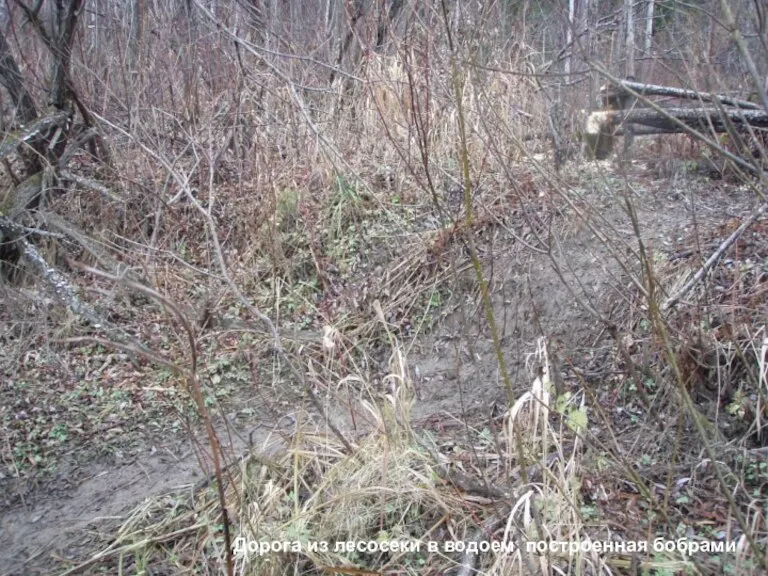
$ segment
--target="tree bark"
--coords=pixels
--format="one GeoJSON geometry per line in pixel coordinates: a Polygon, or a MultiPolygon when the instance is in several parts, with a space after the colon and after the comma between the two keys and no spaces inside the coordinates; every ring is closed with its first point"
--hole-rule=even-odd
{"type": "MultiPolygon", "coordinates": [[[[349,28],[339,49],[338,55],[336,59],[336,66],[340,68],[342,66],[344,58],[352,46],[352,42],[355,36],[354,33],[357,23],[364,13],[364,0],[354,0],[353,4],[354,8],[354,11],[349,20],[349,28]]],[[[329,84],[333,85],[336,75],[336,71],[334,70],[330,73],[329,84]]]]}
{"type": "Polygon", "coordinates": [[[33,120],[37,117],[37,111],[33,100],[23,83],[21,72],[11,52],[4,34],[0,29],[0,82],[7,90],[16,109],[16,116],[23,123],[27,123],[33,120]]]}
{"type": "Polygon", "coordinates": [[[719,101],[722,105],[731,106],[747,110],[762,110],[761,106],[752,102],[726,96],[686,89],[642,83],[624,80],[617,85],[608,85],[604,86],[600,89],[601,95],[614,95],[624,93],[629,95],[628,89],[633,91],[643,96],[663,96],[681,99],[687,99],[702,102],[712,102],[719,101]]]}
{"type": "Polygon", "coordinates": [[[651,54],[653,31],[653,23],[655,7],[655,0],[647,0],[646,11],[646,17],[643,54],[647,59],[651,54]]]}
{"type": "Polygon", "coordinates": [[[384,44],[389,30],[389,26],[394,22],[404,4],[404,0],[391,0],[391,3],[386,3],[379,20],[375,48],[376,51],[380,51],[384,44]]]}
{"type": "Polygon", "coordinates": [[[634,5],[633,0],[625,0],[626,20],[626,41],[625,45],[626,49],[626,65],[625,76],[635,78],[636,74],[635,67],[635,34],[634,11],[634,5]]]}
{"type": "Polygon", "coordinates": [[[53,77],[51,91],[52,104],[59,109],[65,109],[71,101],[71,90],[69,74],[71,50],[79,14],[83,5],[83,0],[71,0],[65,5],[59,3],[58,8],[58,32],[54,47],[53,77]]]}
{"type": "Polygon", "coordinates": [[[633,124],[639,124],[669,133],[685,132],[671,117],[690,127],[707,129],[710,125],[716,132],[727,132],[726,118],[738,128],[748,125],[760,128],[768,128],[768,113],[761,110],[722,109],[714,108],[664,108],[665,116],[650,108],[637,108],[630,110],[616,112],[613,118],[614,123],[633,124]]]}
{"type": "Polygon", "coordinates": [[[131,19],[128,52],[129,50],[129,68],[132,73],[138,71],[140,50],[143,34],[143,29],[145,0],[134,0],[131,4],[131,19]]]}
{"type": "MultiPolygon", "coordinates": [[[[23,81],[21,73],[17,63],[11,52],[4,34],[0,30],[0,82],[7,90],[15,107],[15,116],[23,128],[37,120],[37,110],[34,102],[23,81]]],[[[28,144],[30,149],[22,152],[26,175],[31,176],[42,170],[42,163],[41,158],[45,151],[45,141],[39,133],[35,133],[31,138],[24,138],[23,133],[18,139],[28,144]]]]}
{"type": "Polygon", "coordinates": [[[729,133],[729,123],[741,130],[747,126],[768,129],[768,113],[761,110],[747,110],[732,108],[664,108],[663,114],[651,108],[633,108],[626,110],[595,111],[588,116],[584,136],[587,156],[599,159],[606,159],[612,151],[615,137],[621,135],[627,135],[683,133],[687,131],[678,122],[688,127],[704,132],[712,130],[718,133],[729,133]]]}

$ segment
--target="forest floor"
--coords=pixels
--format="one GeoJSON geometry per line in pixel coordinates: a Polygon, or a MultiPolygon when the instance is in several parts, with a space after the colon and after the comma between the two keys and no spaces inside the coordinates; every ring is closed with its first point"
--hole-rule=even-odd
{"type": "MultiPolygon", "coordinates": [[[[541,337],[548,343],[560,384],[575,393],[587,380],[615,425],[617,443],[628,448],[625,456],[650,470],[666,457],[659,450],[659,433],[621,377],[615,344],[593,309],[630,334],[642,331],[642,318],[626,273],[605,244],[574,210],[585,209],[615,244],[637,250],[638,243],[622,191],[629,187],[643,244],[670,289],[714,249],[758,203],[746,187],[693,174],[670,177],[638,159],[624,179],[608,161],[568,168],[561,176],[574,203],[567,207],[538,180],[537,214],[523,214],[492,181],[479,189],[477,197],[478,248],[485,267],[504,353],[517,396],[529,388],[533,377],[528,363],[541,337]],[[530,249],[538,237],[557,238],[551,254],[530,249]]],[[[102,549],[109,533],[147,501],[170,493],[191,495],[208,481],[211,472],[200,467],[199,453],[207,448],[202,426],[180,380],[172,372],[101,345],[62,343],[75,328],[59,317],[57,334],[39,329],[23,347],[4,345],[0,354],[2,425],[0,441],[0,574],[59,573],[92,557],[102,549]]],[[[359,256],[348,282],[325,301],[327,316],[350,319],[340,338],[354,352],[372,342],[359,356],[369,360],[360,370],[387,393],[380,376],[386,372],[387,348],[373,342],[370,327],[374,299],[383,306],[389,324],[398,328],[415,392],[411,426],[443,438],[462,434],[465,424],[490,428],[508,401],[468,256],[451,235],[429,234],[442,225],[426,201],[415,203],[405,227],[377,241],[389,245],[382,255],[374,240],[359,256]]],[[[199,337],[200,373],[219,435],[233,462],[250,450],[266,454],[279,452],[299,427],[325,431],[324,421],[266,344],[266,338],[222,321],[199,337]]],[[[324,343],[323,323],[306,319],[307,298],[301,296],[282,314],[293,322],[286,345],[305,371],[316,370],[314,381],[329,418],[350,438],[357,438],[375,426],[352,400],[359,391],[332,376],[345,371],[324,343]]],[[[189,354],[176,335],[177,328],[156,305],[126,300],[113,303],[122,323],[171,358],[189,354]]],[[[764,218],[726,255],[723,265],[743,270],[754,266],[765,282],[768,251],[764,218]]],[[[694,397],[704,414],[723,409],[718,417],[726,438],[735,439],[744,429],[737,413],[726,415],[721,400],[704,389],[694,397]]],[[[726,522],[720,507],[691,504],[685,511],[691,525],[705,518],[715,534],[726,522]]],[[[621,525],[621,510],[605,508],[601,516],[621,525]]],[[[223,316],[237,308],[235,302],[222,303],[223,316]]],[[[180,278],[191,278],[182,266],[173,272],[180,278]]],[[[409,208],[401,197],[391,210],[409,208]]]]}

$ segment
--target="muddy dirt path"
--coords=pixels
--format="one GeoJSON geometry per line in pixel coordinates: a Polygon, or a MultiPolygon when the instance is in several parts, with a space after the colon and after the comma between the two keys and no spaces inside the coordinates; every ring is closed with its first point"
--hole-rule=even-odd
{"type": "MultiPolygon", "coordinates": [[[[78,478],[77,485],[56,490],[46,494],[36,493],[25,499],[26,503],[7,512],[0,517],[0,548],[2,552],[0,564],[0,574],[46,574],[47,555],[54,550],[63,557],[77,557],[79,552],[87,549],[87,529],[105,520],[113,520],[147,498],[170,492],[188,491],[205,479],[197,456],[189,440],[174,439],[167,443],[147,447],[146,455],[116,467],[111,467],[98,463],[69,471],[73,478],[78,478]]],[[[245,453],[248,448],[247,442],[234,434],[228,453],[230,460],[245,453]]],[[[267,438],[267,433],[258,432],[253,438],[255,445],[261,445],[267,438]]]]}
{"type": "MultiPolygon", "coordinates": [[[[560,270],[556,271],[547,255],[533,253],[520,245],[496,246],[492,286],[497,320],[502,326],[502,335],[511,373],[518,389],[525,390],[531,381],[525,369],[526,355],[534,351],[536,339],[543,334],[571,351],[594,346],[593,336],[599,331],[583,303],[601,309],[626,282],[617,263],[590,228],[565,218],[557,224],[558,243],[556,258],[560,270]]],[[[144,454],[118,467],[95,463],[70,471],[77,485],[47,485],[27,495],[24,503],[2,513],[0,519],[0,574],[47,574],[52,550],[65,557],[83,556],[88,541],[86,529],[102,520],[114,520],[144,499],[174,490],[189,490],[204,478],[189,439],[174,439],[148,447],[144,454]]],[[[446,414],[486,417],[496,401],[503,405],[505,399],[487,330],[483,329],[482,315],[475,302],[461,314],[458,309],[448,315],[437,329],[412,347],[409,362],[417,397],[413,413],[415,427],[429,424],[430,420],[446,414]],[[465,326],[462,317],[471,319],[465,326]]],[[[754,202],[745,194],[717,191],[706,181],[686,186],[701,186],[700,193],[684,195],[663,181],[645,191],[637,204],[638,218],[647,249],[668,252],[693,229],[691,196],[695,196],[698,226],[746,215],[754,202]]],[[[637,243],[621,199],[593,190],[583,196],[599,210],[601,229],[613,228],[613,235],[636,247],[637,243]]],[[[233,435],[232,456],[242,455],[248,448],[248,442],[233,435]]],[[[256,433],[254,445],[259,446],[268,438],[266,430],[256,433]]]]}

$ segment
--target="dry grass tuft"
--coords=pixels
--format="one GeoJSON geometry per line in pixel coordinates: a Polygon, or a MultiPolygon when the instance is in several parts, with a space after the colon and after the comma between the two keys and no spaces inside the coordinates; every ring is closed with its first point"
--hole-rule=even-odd
{"type": "MultiPolygon", "coordinates": [[[[531,360],[541,372],[528,391],[503,418],[503,428],[496,440],[504,451],[496,455],[481,431],[471,430],[468,440],[420,434],[410,428],[410,408],[412,388],[400,346],[392,340],[391,372],[386,379],[386,392],[374,400],[362,402],[375,425],[355,443],[355,454],[347,455],[337,440],[305,424],[299,423],[278,455],[272,458],[253,453],[229,468],[226,498],[237,536],[254,548],[242,545],[236,557],[237,573],[265,575],[310,574],[320,571],[359,573],[439,574],[452,567],[490,574],[527,574],[532,564],[570,571],[602,566],[599,558],[578,555],[567,558],[527,553],[524,542],[542,540],[579,541],[590,536],[579,512],[582,457],[581,442],[572,433],[584,425],[581,401],[573,399],[558,407],[554,406],[544,341],[531,360]],[[420,542],[419,552],[346,552],[335,550],[335,542],[420,542]],[[444,543],[455,540],[497,542],[510,547],[509,551],[475,555],[444,552],[444,543]],[[254,554],[260,543],[283,542],[299,543],[300,550],[254,554]],[[460,445],[475,452],[473,464],[456,458],[460,445]],[[514,433],[519,434],[526,457],[520,457],[514,447],[514,433]],[[427,542],[439,542],[440,552],[427,552],[427,542]],[[328,542],[328,549],[310,549],[311,542],[328,542]]],[[[160,498],[143,503],[125,519],[106,549],[70,572],[136,569],[213,572],[225,562],[214,488],[205,485],[197,487],[190,496],[160,498]]]]}

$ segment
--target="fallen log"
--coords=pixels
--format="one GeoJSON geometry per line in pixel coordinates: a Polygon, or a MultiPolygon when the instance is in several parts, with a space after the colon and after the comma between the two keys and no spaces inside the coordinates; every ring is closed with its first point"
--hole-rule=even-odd
{"type": "Polygon", "coordinates": [[[49,130],[54,127],[59,128],[63,127],[69,119],[69,114],[65,111],[57,111],[48,115],[35,119],[32,123],[27,126],[21,126],[20,130],[16,132],[10,132],[3,135],[2,143],[0,143],[0,159],[4,158],[13,152],[23,144],[29,144],[43,135],[49,130]]]}
{"type": "Polygon", "coordinates": [[[600,92],[604,109],[592,113],[588,116],[584,132],[585,150],[587,156],[598,159],[606,159],[612,151],[615,137],[621,134],[629,136],[653,134],[680,133],[693,129],[703,132],[727,132],[733,127],[740,131],[748,125],[760,129],[768,128],[768,113],[755,103],[729,96],[673,87],[640,83],[633,80],[624,80],[615,84],[602,86],[600,92]],[[645,98],[652,96],[662,96],[695,101],[699,103],[715,103],[710,107],[683,107],[659,109],[655,107],[644,107],[636,102],[636,95],[645,98]]]}
{"type": "Polygon", "coordinates": [[[47,261],[34,244],[28,240],[29,230],[0,214],[0,247],[7,250],[11,248],[18,250],[23,259],[37,276],[42,279],[59,303],[70,310],[77,318],[89,324],[92,330],[106,334],[112,341],[108,343],[118,343],[122,350],[133,353],[139,353],[150,358],[156,357],[153,352],[133,336],[104,318],[91,306],[86,302],[80,299],[77,288],[67,276],[47,261]]]}
{"type": "Polygon", "coordinates": [[[35,245],[28,241],[26,230],[16,223],[4,216],[0,215],[0,242],[4,244],[13,244],[20,250],[21,254],[31,267],[45,282],[59,301],[72,311],[75,315],[87,321],[95,329],[100,330],[104,329],[113,330],[110,324],[99,316],[96,311],[78,297],[76,289],[66,276],[46,261],[35,245]]]}
{"type": "Polygon", "coordinates": [[[618,111],[614,122],[621,124],[637,124],[658,129],[668,133],[676,133],[686,131],[675,120],[693,128],[704,130],[710,127],[717,132],[726,132],[726,119],[737,127],[747,125],[760,128],[768,128],[768,113],[762,110],[750,110],[727,108],[665,108],[662,113],[650,108],[635,108],[624,111],[618,111]]]}
{"type": "Polygon", "coordinates": [[[726,106],[731,106],[746,110],[762,110],[762,106],[752,102],[728,96],[672,87],[642,83],[626,80],[614,85],[606,85],[600,88],[601,97],[605,99],[621,93],[631,95],[630,90],[645,97],[652,96],[663,96],[709,103],[718,102],[726,106]]]}
{"type": "Polygon", "coordinates": [[[748,125],[760,129],[768,129],[768,114],[764,110],[727,108],[666,108],[661,112],[651,108],[632,108],[625,110],[596,111],[590,114],[587,119],[585,133],[586,151],[588,155],[597,159],[604,159],[609,156],[613,148],[614,139],[624,127],[633,126],[632,131],[635,135],[683,133],[686,126],[704,132],[713,131],[717,133],[728,133],[728,122],[738,129],[748,125]]]}

